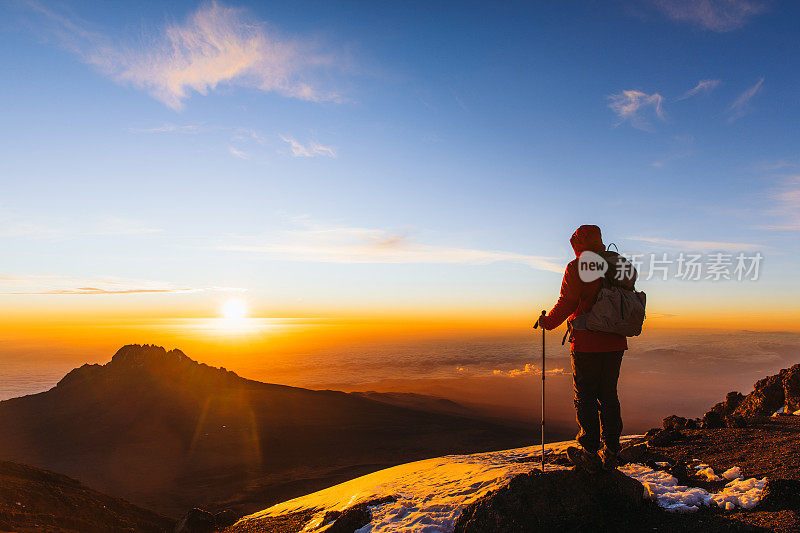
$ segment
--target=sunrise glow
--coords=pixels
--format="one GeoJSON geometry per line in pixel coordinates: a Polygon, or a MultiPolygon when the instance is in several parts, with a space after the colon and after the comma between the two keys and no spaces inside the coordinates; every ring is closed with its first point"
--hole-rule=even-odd
{"type": "Polygon", "coordinates": [[[241,299],[229,299],[221,306],[221,313],[224,318],[229,321],[240,321],[244,319],[248,316],[248,310],[246,305],[241,299]]]}

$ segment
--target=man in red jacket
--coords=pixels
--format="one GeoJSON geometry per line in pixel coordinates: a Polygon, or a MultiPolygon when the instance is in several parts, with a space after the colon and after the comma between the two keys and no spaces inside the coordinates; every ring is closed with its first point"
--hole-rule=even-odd
{"type": "MultiPolygon", "coordinates": [[[[577,440],[581,447],[568,449],[568,456],[573,463],[591,472],[596,472],[602,467],[613,469],[617,467],[622,423],[617,387],[623,353],[627,348],[626,337],[621,335],[577,329],[571,331],[570,342],[574,389],[574,400],[579,428],[577,440]],[[601,450],[601,436],[604,446],[601,450]]],[[[599,226],[582,224],[569,239],[577,257],[566,266],[558,301],[549,313],[539,319],[539,325],[548,330],[556,328],[567,319],[571,320],[590,311],[602,286],[602,279],[584,283],[579,275],[578,258],[584,250],[599,253],[605,250],[599,226]]]]}

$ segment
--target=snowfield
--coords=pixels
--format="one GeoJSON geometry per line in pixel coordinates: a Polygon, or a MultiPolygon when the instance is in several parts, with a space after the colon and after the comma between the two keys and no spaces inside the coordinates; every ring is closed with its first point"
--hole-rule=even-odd
{"type": "MultiPolygon", "coordinates": [[[[326,512],[343,510],[352,506],[390,496],[397,499],[371,507],[373,518],[371,523],[358,530],[362,533],[383,533],[409,531],[428,533],[451,532],[462,509],[485,495],[506,485],[516,475],[529,472],[539,467],[540,445],[516,449],[467,455],[453,455],[408,463],[369,474],[323,490],[278,504],[243,518],[239,522],[254,521],[299,512],[313,511],[314,516],[305,526],[304,531],[324,532],[331,524],[321,524],[326,512]]],[[[717,505],[729,509],[737,507],[753,508],[761,498],[767,479],[743,479],[737,466],[723,473],[732,480],[719,493],[710,493],[704,489],[681,486],[672,475],[638,464],[629,464],[619,470],[643,483],[649,497],[666,510],[676,512],[694,512],[701,506],[717,505]]],[[[576,445],[575,441],[546,444],[546,456],[565,452],[567,447],[576,445]]],[[[707,478],[719,478],[708,465],[697,465],[707,478]]],[[[567,467],[547,464],[546,470],[561,470],[567,467]]]]}

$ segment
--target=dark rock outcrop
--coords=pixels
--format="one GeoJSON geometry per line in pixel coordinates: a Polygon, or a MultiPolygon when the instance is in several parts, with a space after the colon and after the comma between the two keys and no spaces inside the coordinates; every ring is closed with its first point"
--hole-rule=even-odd
{"type": "Polygon", "coordinates": [[[369,523],[372,519],[372,515],[368,507],[360,505],[347,509],[339,514],[331,526],[325,530],[332,533],[352,533],[369,523]]]}
{"type": "Polygon", "coordinates": [[[720,428],[724,427],[724,420],[722,416],[718,413],[714,411],[709,411],[704,415],[702,420],[701,427],[705,429],[711,429],[720,428]]]}
{"type": "Polygon", "coordinates": [[[625,464],[639,461],[647,451],[647,442],[641,442],[639,443],[624,447],[619,453],[619,457],[621,464],[625,464]]]}
{"type": "Polygon", "coordinates": [[[604,530],[608,525],[619,523],[620,517],[636,512],[645,505],[645,490],[641,483],[617,471],[603,472],[593,476],[578,470],[564,470],[543,474],[537,470],[531,473],[518,475],[507,486],[487,495],[463,510],[455,525],[455,533],[508,533],[536,531],[577,530],[604,530]]]}
{"type": "Polygon", "coordinates": [[[733,413],[749,419],[758,416],[768,416],[788,403],[792,403],[800,408],[800,363],[789,368],[781,370],[779,374],[773,375],[756,382],[753,392],[746,396],[733,413]]]}
{"type": "Polygon", "coordinates": [[[215,518],[213,514],[198,508],[193,508],[184,515],[176,526],[175,533],[212,533],[217,530],[215,518]]]}
{"type": "Polygon", "coordinates": [[[323,525],[334,522],[324,530],[329,533],[352,533],[357,530],[370,523],[372,519],[371,507],[383,504],[384,503],[396,501],[396,497],[390,496],[364,502],[341,511],[328,511],[322,521],[323,525]]]}
{"type": "Polygon", "coordinates": [[[687,425],[688,421],[686,418],[674,415],[672,415],[662,420],[662,425],[665,430],[676,430],[685,429],[687,425]]]}
{"type": "Polygon", "coordinates": [[[800,481],[785,479],[770,479],[768,481],[759,504],[759,509],[774,511],[785,509],[796,509],[800,508],[800,481]]]}
{"type": "MultiPolygon", "coordinates": [[[[800,409],[800,363],[773,375],[760,380],[755,383],[753,392],[745,396],[736,391],[728,393],[725,400],[715,405],[704,416],[700,427],[707,428],[732,427],[746,427],[751,420],[760,417],[769,416],[785,405],[789,407],[790,412],[800,409]]],[[[681,418],[673,416],[663,420],[665,424],[669,420],[681,418]]]]}
{"type": "Polygon", "coordinates": [[[782,380],[784,391],[785,403],[791,413],[800,409],[800,363],[788,369],[782,380]]]}
{"type": "Polygon", "coordinates": [[[682,432],[676,429],[664,429],[659,431],[647,438],[647,442],[652,446],[668,446],[683,438],[684,436],[682,432]]]}
{"type": "Polygon", "coordinates": [[[734,392],[730,392],[726,395],[726,399],[724,403],[727,413],[731,413],[738,407],[745,398],[743,394],[737,391],[732,391],[734,392]]]}
{"type": "MultiPolygon", "coordinates": [[[[700,419],[689,419],[675,415],[671,415],[663,419],[662,424],[664,430],[675,431],[673,430],[692,429],[696,429],[703,424],[700,419]]],[[[653,429],[649,430],[645,437],[648,438],[658,432],[653,429]]]]}

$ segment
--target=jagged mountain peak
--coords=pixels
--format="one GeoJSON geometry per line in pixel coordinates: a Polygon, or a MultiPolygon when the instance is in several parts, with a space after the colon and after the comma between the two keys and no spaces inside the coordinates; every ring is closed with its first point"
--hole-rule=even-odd
{"type": "Polygon", "coordinates": [[[187,356],[179,349],[174,349],[167,351],[164,347],[150,344],[138,345],[140,344],[130,344],[122,347],[115,353],[111,360],[111,365],[140,366],[150,364],[165,364],[198,363],[187,356]]]}
{"type": "Polygon", "coordinates": [[[224,368],[213,367],[193,360],[180,350],[176,349],[167,350],[161,346],[150,344],[130,344],[122,347],[117,351],[109,362],[103,365],[97,364],[85,364],[73,370],[60,380],[57,387],[102,380],[112,380],[132,378],[158,377],[174,379],[178,377],[190,377],[197,378],[204,375],[206,378],[227,380],[231,378],[241,379],[235,373],[224,368]]]}

